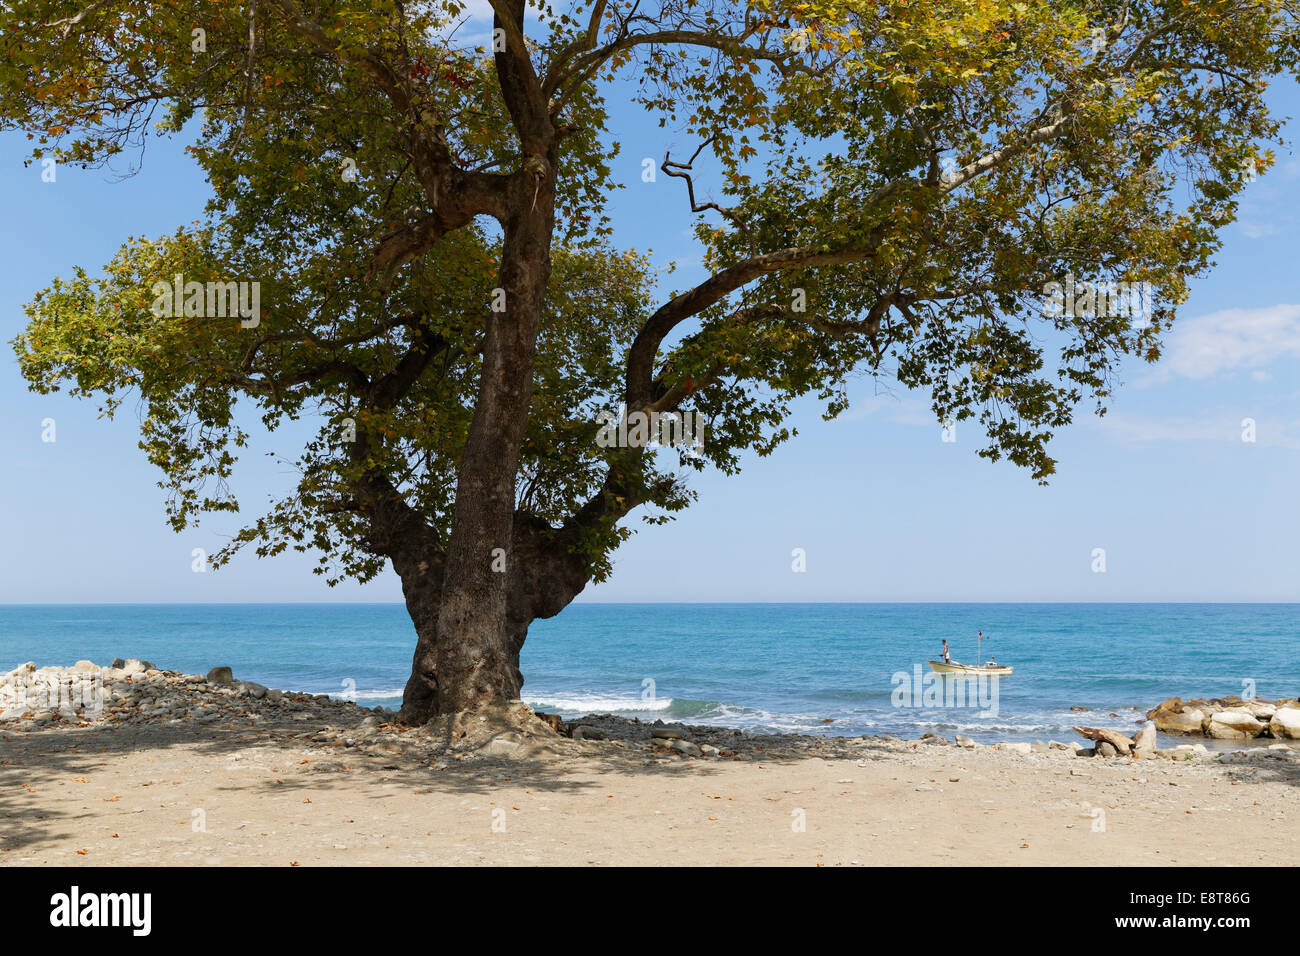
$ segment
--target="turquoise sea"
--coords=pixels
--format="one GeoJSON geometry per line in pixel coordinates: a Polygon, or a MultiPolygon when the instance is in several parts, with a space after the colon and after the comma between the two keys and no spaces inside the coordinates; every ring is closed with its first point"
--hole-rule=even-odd
{"type": "MultiPolygon", "coordinates": [[[[963,733],[979,740],[1075,739],[1069,726],[1082,722],[1122,727],[1166,697],[1245,695],[1273,698],[1300,694],[1300,604],[575,604],[554,619],[535,622],[523,654],[524,698],[536,706],[570,716],[600,711],[652,719],[837,735],[963,733]],[[1014,666],[1014,675],[999,681],[995,714],[987,707],[899,707],[898,687],[923,692],[912,682],[948,638],[956,661],[973,662],[981,629],[984,655],[1014,666]],[[1088,715],[1070,711],[1072,705],[1100,712],[1088,715]]],[[[361,704],[397,706],[410,662],[415,633],[403,606],[395,604],[120,605],[0,605],[0,668],[10,669],[29,659],[43,665],[138,656],[164,668],[196,673],[229,664],[238,677],[275,687],[354,697],[361,704]]]]}

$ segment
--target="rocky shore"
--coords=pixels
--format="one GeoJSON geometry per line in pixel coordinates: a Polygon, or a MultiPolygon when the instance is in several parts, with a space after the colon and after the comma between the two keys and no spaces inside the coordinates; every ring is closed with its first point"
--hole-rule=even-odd
{"type": "Polygon", "coordinates": [[[1281,699],[1273,701],[1230,696],[1216,699],[1197,698],[1187,701],[1177,697],[1168,698],[1146,714],[1160,732],[1172,734],[1198,736],[1219,739],[1241,739],[1272,738],[1280,740],[1300,740],[1300,699],[1281,699]]]}
{"type": "MultiPolygon", "coordinates": [[[[1269,704],[1236,700],[1183,702],[1174,697],[1151,712],[1152,719],[1133,737],[1105,728],[1075,727],[1084,741],[1008,742],[984,745],[962,735],[949,738],[930,733],[912,741],[886,737],[825,737],[743,731],[721,727],[648,722],[610,715],[589,715],[566,723],[557,715],[536,713],[519,701],[486,713],[451,715],[414,729],[397,720],[393,711],[320,695],[280,691],[236,678],[229,667],[217,666],[203,676],[160,669],[148,661],[118,659],[105,668],[85,660],[68,667],[38,667],[32,661],[0,677],[0,732],[37,733],[44,730],[163,726],[174,730],[252,728],[270,739],[296,739],[337,753],[380,754],[406,764],[446,765],[446,761],[620,749],[652,763],[679,760],[788,760],[811,754],[826,758],[857,757],[868,742],[872,756],[926,749],[987,750],[1055,758],[1085,757],[1222,761],[1300,761],[1300,749],[1284,743],[1231,754],[1193,743],[1159,749],[1155,731],[1192,726],[1198,712],[1210,736],[1228,736],[1223,728],[1241,728],[1240,738],[1263,736],[1274,727],[1286,738],[1296,727],[1291,716],[1300,717],[1295,701],[1269,704]]],[[[343,767],[347,761],[326,760],[313,768],[322,771],[343,767]]]]}

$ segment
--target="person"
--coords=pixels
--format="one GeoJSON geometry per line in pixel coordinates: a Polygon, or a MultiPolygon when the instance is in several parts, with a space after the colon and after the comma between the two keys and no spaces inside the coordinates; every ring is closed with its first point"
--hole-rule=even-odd
{"type": "Polygon", "coordinates": [[[944,663],[950,663],[950,648],[946,639],[943,639],[942,644],[942,655],[944,663]]]}

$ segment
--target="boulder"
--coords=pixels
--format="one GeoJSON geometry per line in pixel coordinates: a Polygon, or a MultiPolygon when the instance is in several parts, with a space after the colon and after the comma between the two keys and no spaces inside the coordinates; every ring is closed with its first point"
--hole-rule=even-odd
{"type": "Polygon", "coordinates": [[[541,712],[535,712],[535,716],[558,734],[563,735],[566,733],[566,727],[560,715],[541,712]]]}
{"type": "Polygon", "coordinates": [[[1180,712],[1174,713],[1155,711],[1153,719],[1158,731],[1173,734],[1202,734],[1205,720],[1205,713],[1198,709],[1190,707],[1180,712]]]}
{"type": "Polygon", "coordinates": [[[1181,713],[1187,705],[1180,697],[1171,697],[1162,702],[1150,710],[1146,714],[1147,718],[1158,721],[1161,716],[1181,713]]]}
{"type": "Polygon", "coordinates": [[[674,739],[681,739],[685,736],[682,731],[678,729],[665,726],[657,726],[651,729],[651,737],[654,738],[671,740],[674,739]]]}
{"type": "Polygon", "coordinates": [[[234,681],[232,669],[227,666],[219,666],[212,669],[207,673],[206,678],[207,682],[211,684],[226,685],[233,685],[234,681]]]}
{"type": "Polygon", "coordinates": [[[1300,708],[1289,706],[1276,710],[1269,723],[1269,730],[1272,736],[1279,739],[1285,739],[1300,740],[1300,708]]]}
{"type": "Polygon", "coordinates": [[[1132,741],[1135,752],[1145,752],[1155,750],[1157,743],[1157,733],[1155,721],[1147,721],[1139,730],[1132,741]]]}
{"type": "Polygon", "coordinates": [[[1268,723],[1278,708],[1277,704],[1269,701],[1259,700],[1248,700],[1233,710],[1243,710],[1249,713],[1257,719],[1264,723],[1268,723]]]}
{"type": "Polygon", "coordinates": [[[1263,732],[1265,725],[1248,712],[1237,710],[1224,710],[1213,713],[1206,724],[1205,731],[1208,736],[1219,739],[1247,739],[1257,737],[1263,732]]]}
{"type": "Polygon", "coordinates": [[[701,748],[693,742],[682,739],[674,739],[669,742],[668,747],[685,755],[690,756],[701,756],[702,752],[701,748]]]}

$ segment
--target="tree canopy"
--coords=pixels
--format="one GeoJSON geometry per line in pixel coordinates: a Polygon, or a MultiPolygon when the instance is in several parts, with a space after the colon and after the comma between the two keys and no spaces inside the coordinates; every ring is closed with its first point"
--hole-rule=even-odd
{"type": "MultiPolygon", "coordinates": [[[[533,533],[563,554],[577,588],[606,574],[631,510],[647,504],[655,521],[690,503],[689,468],[737,469],[746,450],[766,454],[791,436],[790,403],[814,394],[831,417],[845,409],[852,375],[876,375],[928,393],[938,421],[977,418],[988,437],[982,456],[1008,459],[1043,481],[1055,471],[1048,442],[1085,401],[1102,412],[1126,357],[1154,361],[1192,279],[1208,270],[1245,182],[1271,165],[1282,127],[1263,98],[1271,77],[1297,71],[1293,0],[754,0],[596,0],[559,5],[493,0],[493,35],[482,47],[459,40],[467,8],[453,0],[254,0],[236,5],[183,0],[12,0],[1,13],[0,127],[29,133],[33,158],[91,167],[135,157],[148,134],[181,136],[213,189],[205,219],[161,238],[130,238],[99,276],[80,271],[36,295],[15,350],[32,388],[143,400],[143,449],[162,470],[178,530],[206,511],[238,508],[226,482],[244,439],[236,406],[256,409],[266,427],[317,414],[321,431],[301,452],[298,491],[249,523],[233,545],[319,550],[322,574],[371,577],[395,551],[391,536],[421,540],[435,564],[448,554],[457,508],[488,468],[491,441],[502,446],[515,537],[533,533]],[[656,186],[693,220],[707,278],[665,294],[646,254],[617,246],[608,197],[642,172],[636,158],[621,157],[607,97],[699,149],[661,160],[656,186]],[[595,442],[602,409],[699,414],[709,423],[703,448],[672,453],[595,442]],[[156,313],[154,285],[177,277],[196,282],[259,281],[259,321],[156,313]],[[1147,288],[1142,322],[1120,308],[1046,309],[1046,289],[1073,280],[1147,288]],[[521,389],[515,372],[529,380],[518,430],[504,427],[521,389]]],[[[532,605],[521,619],[556,612],[555,601],[532,605]]]]}

